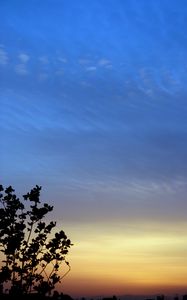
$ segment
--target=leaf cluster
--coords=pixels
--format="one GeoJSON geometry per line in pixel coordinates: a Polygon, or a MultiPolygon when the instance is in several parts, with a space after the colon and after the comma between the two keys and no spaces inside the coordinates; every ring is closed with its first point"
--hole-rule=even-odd
{"type": "Polygon", "coordinates": [[[29,294],[35,292],[44,295],[51,292],[55,286],[64,276],[60,277],[59,272],[63,262],[69,267],[66,273],[70,271],[70,266],[66,259],[69,249],[72,245],[71,241],[67,237],[63,229],[51,236],[52,231],[56,226],[56,222],[45,223],[44,219],[46,215],[53,210],[53,207],[44,202],[43,206],[40,202],[40,196],[41,188],[37,185],[28,193],[23,196],[23,202],[15,195],[14,190],[11,186],[4,189],[0,184],[0,250],[3,254],[2,265],[0,271],[0,282],[1,290],[3,290],[5,284],[8,284],[10,294],[29,294]]]}

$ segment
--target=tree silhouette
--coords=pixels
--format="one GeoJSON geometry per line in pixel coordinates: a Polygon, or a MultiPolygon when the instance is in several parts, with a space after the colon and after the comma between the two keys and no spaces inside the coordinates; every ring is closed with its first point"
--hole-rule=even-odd
{"type": "Polygon", "coordinates": [[[63,230],[59,231],[52,235],[52,229],[56,226],[56,222],[52,221],[48,223],[43,221],[44,217],[54,208],[45,203],[41,206],[40,199],[40,194],[41,188],[37,184],[30,192],[23,196],[22,202],[14,193],[14,189],[10,186],[5,189],[0,184],[0,250],[3,254],[2,264],[0,274],[0,291],[3,292],[7,286],[9,294],[20,295],[27,295],[34,292],[38,294],[44,295],[51,292],[55,286],[70,270],[70,266],[66,259],[69,249],[72,245],[71,241],[67,237],[63,230]],[[68,267],[68,271],[62,276],[59,275],[60,268],[64,262],[68,267]]]}

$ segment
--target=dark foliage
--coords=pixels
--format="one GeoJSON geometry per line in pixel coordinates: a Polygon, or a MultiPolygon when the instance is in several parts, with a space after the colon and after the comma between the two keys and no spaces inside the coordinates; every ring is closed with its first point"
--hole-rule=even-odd
{"type": "Polygon", "coordinates": [[[52,229],[56,226],[56,222],[52,221],[46,224],[43,220],[48,213],[54,209],[46,203],[41,206],[40,199],[40,195],[41,187],[37,186],[24,196],[22,202],[14,193],[14,189],[10,186],[5,189],[0,184],[0,250],[3,255],[2,264],[0,272],[0,292],[2,295],[7,287],[9,295],[20,295],[18,296],[30,295],[34,292],[42,296],[50,293],[70,269],[69,263],[65,259],[72,244],[63,230],[51,235],[52,229]],[[60,268],[64,262],[68,266],[68,270],[61,278],[59,274],[60,268]]]}

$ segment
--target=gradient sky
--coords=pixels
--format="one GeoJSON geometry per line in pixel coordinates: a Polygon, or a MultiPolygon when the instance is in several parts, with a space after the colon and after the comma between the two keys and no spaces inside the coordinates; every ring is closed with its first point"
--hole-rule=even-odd
{"type": "Polygon", "coordinates": [[[72,268],[71,274],[65,278],[62,287],[63,291],[73,296],[139,293],[180,292],[187,292],[187,223],[186,219],[187,205],[186,195],[187,189],[187,54],[187,0],[29,0],[0,0],[0,57],[1,147],[0,152],[2,184],[6,186],[11,184],[21,196],[36,184],[43,186],[42,199],[54,205],[53,218],[58,220],[58,227],[63,226],[75,245],[70,252],[69,258],[72,268]]]}

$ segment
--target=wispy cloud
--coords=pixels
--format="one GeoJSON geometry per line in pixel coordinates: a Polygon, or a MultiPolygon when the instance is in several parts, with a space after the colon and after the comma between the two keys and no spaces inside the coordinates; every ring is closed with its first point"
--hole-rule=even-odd
{"type": "Polygon", "coordinates": [[[27,68],[25,64],[23,63],[21,64],[19,64],[15,66],[15,72],[20,75],[27,75],[29,73],[27,68]]]}
{"type": "Polygon", "coordinates": [[[58,57],[58,60],[61,62],[66,64],[68,61],[66,58],[62,57],[58,57]]]}
{"type": "Polygon", "coordinates": [[[43,57],[39,57],[39,61],[43,64],[48,64],[49,62],[49,58],[46,56],[41,56],[43,57]]]}
{"type": "Polygon", "coordinates": [[[27,64],[30,59],[30,56],[28,54],[24,53],[20,53],[18,56],[20,63],[15,66],[15,72],[20,75],[26,75],[30,72],[28,72],[27,64]]]}
{"type": "Polygon", "coordinates": [[[62,69],[58,69],[60,70],[55,71],[55,75],[59,76],[63,76],[64,74],[64,70],[62,69]]]}
{"type": "Polygon", "coordinates": [[[2,65],[6,65],[8,62],[8,55],[6,51],[4,49],[0,48],[0,64],[2,65]]]}
{"type": "Polygon", "coordinates": [[[91,61],[88,59],[81,58],[83,59],[79,59],[78,61],[80,65],[86,65],[90,63],[91,61]]]}
{"type": "Polygon", "coordinates": [[[111,65],[111,64],[110,60],[106,59],[101,59],[98,61],[98,65],[103,66],[111,65]]]}
{"type": "Polygon", "coordinates": [[[20,53],[22,54],[18,54],[20,55],[18,56],[20,61],[22,62],[20,63],[24,63],[23,64],[28,62],[30,60],[30,56],[29,55],[25,53],[20,53]]]}
{"type": "Polygon", "coordinates": [[[91,87],[92,86],[91,83],[90,83],[86,81],[82,81],[80,82],[81,86],[86,87],[91,87]]]}
{"type": "Polygon", "coordinates": [[[44,81],[50,76],[46,73],[40,73],[38,76],[38,80],[40,81],[44,81]]]}
{"type": "Polygon", "coordinates": [[[97,69],[97,67],[93,66],[89,66],[91,67],[87,67],[86,70],[87,71],[96,71],[97,69]]]}

